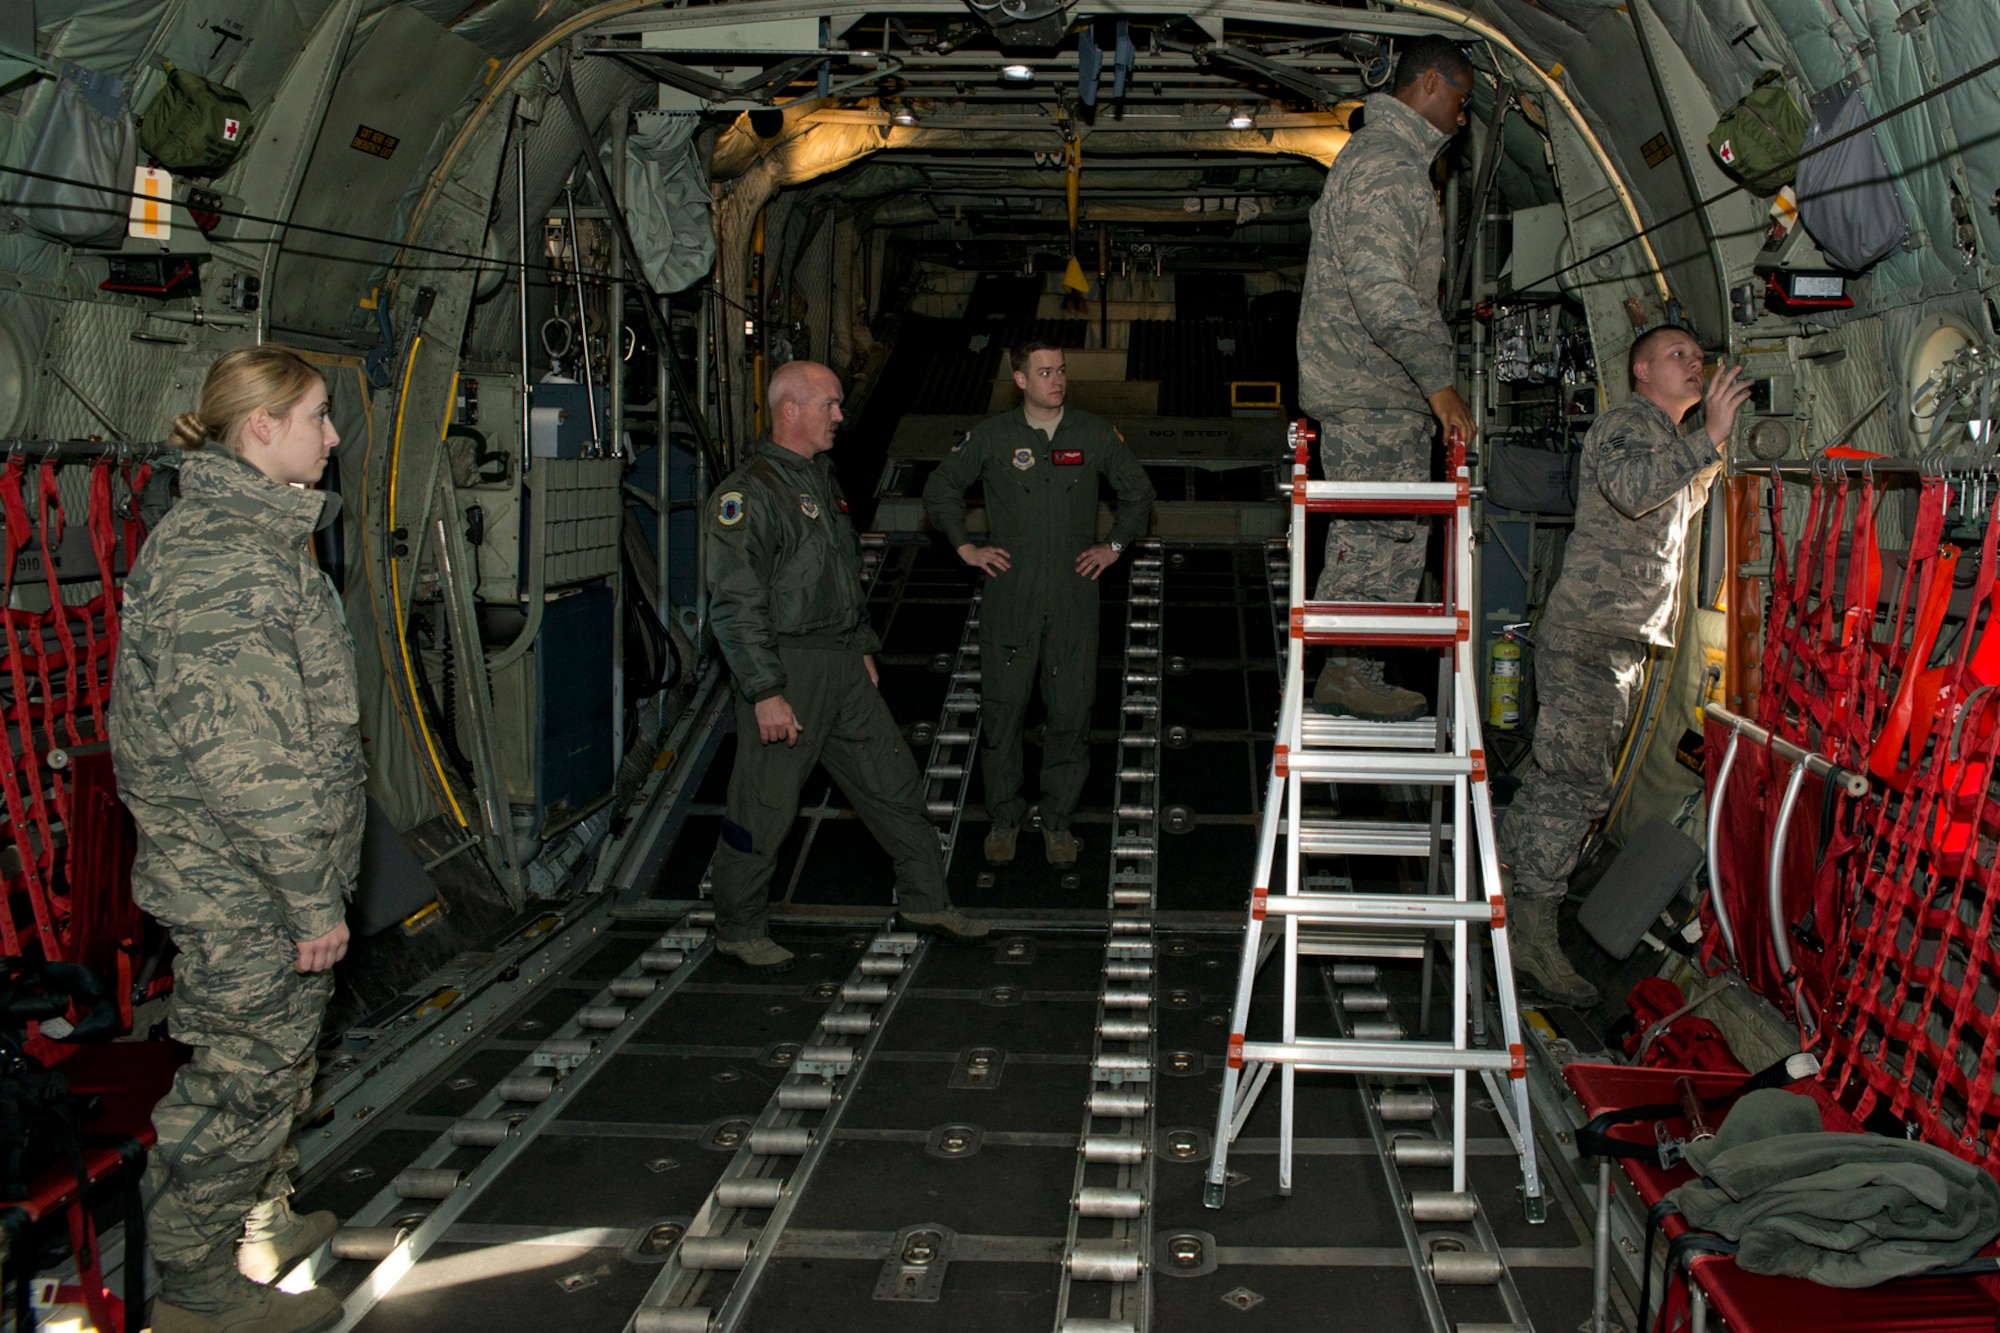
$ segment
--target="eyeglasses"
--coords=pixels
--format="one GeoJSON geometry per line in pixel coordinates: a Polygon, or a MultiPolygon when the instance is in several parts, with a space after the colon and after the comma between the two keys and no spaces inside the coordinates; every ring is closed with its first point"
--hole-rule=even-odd
{"type": "Polygon", "coordinates": [[[1433,70],[1440,81],[1457,90],[1468,100],[1472,97],[1472,90],[1469,86],[1460,84],[1456,81],[1448,78],[1441,73],[1433,70]]]}

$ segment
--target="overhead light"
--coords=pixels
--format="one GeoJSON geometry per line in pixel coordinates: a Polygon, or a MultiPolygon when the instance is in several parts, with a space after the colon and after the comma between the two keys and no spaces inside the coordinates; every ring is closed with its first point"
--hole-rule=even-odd
{"type": "Polygon", "coordinates": [[[1034,77],[1034,72],[1031,66],[1019,63],[1004,65],[1000,68],[1000,73],[1003,79],[1015,82],[1031,82],[1034,77]]]}
{"type": "Polygon", "coordinates": [[[1238,112],[1231,115],[1226,122],[1226,128],[1233,130],[1249,130],[1256,128],[1256,120],[1252,114],[1245,112],[1238,112]]]}
{"type": "Polygon", "coordinates": [[[916,127],[919,122],[912,108],[907,105],[903,105],[894,110],[890,118],[893,124],[905,127],[916,127]]]}

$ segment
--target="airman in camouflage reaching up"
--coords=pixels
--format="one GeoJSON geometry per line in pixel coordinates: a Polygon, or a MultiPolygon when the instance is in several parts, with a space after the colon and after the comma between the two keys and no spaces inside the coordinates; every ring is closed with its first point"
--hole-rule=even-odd
{"type": "Polygon", "coordinates": [[[1639,336],[1629,354],[1633,398],[1597,419],[1584,441],[1578,513],[1559,579],[1539,622],[1536,659],[1538,712],[1532,767],[1500,828],[1499,857],[1512,874],[1507,893],[1515,962],[1549,997],[1578,1005],[1595,1002],[1597,991],[1575,971],[1557,943],[1556,913],[1590,825],[1608,811],[1617,749],[1643,685],[1649,648],[1673,645],[1686,543],[1691,523],[1704,505],[1739,408],[1750,392],[1733,367],[1717,374],[1704,391],[1703,353],[1692,334],[1664,325],[1639,336]],[[1696,403],[1705,403],[1704,430],[1683,431],[1681,421],[1696,403]]]}
{"type": "Polygon", "coordinates": [[[121,794],[137,822],[139,846],[132,878],[136,903],[168,925],[179,949],[168,1025],[195,1052],[155,1111],[150,1236],[162,1279],[151,1322],[157,1333],[301,1333],[337,1323],[342,1306],[329,1291],[286,1294],[261,1284],[332,1235],[331,1213],[296,1218],[287,1206],[293,1117],[307,1106],[333,965],[346,951],[345,904],[355,885],[365,813],[357,686],[352,644],[334,588],[312,559],[310,536],[335,518],[339,497],[313,489],[338,438],[328,419],[326,386],[309,364],[277,348],[243,348],[223,355],[210,370],[199,411],[176,420],[174,441],[188,451],[180,470],[180,500],[139,553],[125,586],[122,630],[111,691],[110,742],[121,794]]]}
{"type": "MultiPolygon", "coordinates": [[[[1464,52],[1443,37],[1420,37],[1402,47],[1391,92],[1367,99],[1364,124],[1343,147],[1311,212],[1312,236],[1297,339],[1301,408],[1320,423],[1323,473],[1331,481],[1427,481],[1435,423],[1472,441],[1473,416],[1453,384],[1453,340],[1437,306],[1444,248],[1431,163],[1464,123],[1473,74],[1464,52]]],[[[1316,600],[1413,602],[1419,594],[1429,523],[1410,519],[1344,518],[1330,523],[1325,562],[1314,593],[1316,600]]],[[[1425,711],[1423,696],[1385,684],[1380,660],[1353,649],[1335,649],[1315,686],[1314,699],[1335,711],[1376,720],[1406,720],[1425,711]]]]}

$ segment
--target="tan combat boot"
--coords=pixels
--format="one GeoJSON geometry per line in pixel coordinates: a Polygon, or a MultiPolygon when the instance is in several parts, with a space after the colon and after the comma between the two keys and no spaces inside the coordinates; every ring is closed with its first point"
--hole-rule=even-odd
{"type": "Polygon", "coordinates": [[[1314,686],[1313,701],[1333,712],[1369,721],[1395,722],[1411,720],[1425,715],[1428,705],[1422,694],[1386,684],[1381,663],[1371,658],[1354,656],[1342,656],[1329,659],[1314,686]]]}
{"type": "Polygon", "coordinates": [[[718,941],[716,946],[719,953],[741,966],[757,974],[774,975],[790,972],[795,965],[795,955],[767,937],[743,941],[718,941]]]}
{"type": "Polygon", "coordinates": [[[151,1324],[154,1333],[320,1333],[335,1326],[343,1315],[342,1303],[331,1291],[315,1288],[295,1295],[252,1282],[237,1271],[234,1255],[222,1248],[196,1269],[184,1270],[162,1265],[160,1290],[154,1301],[151,1324]]]}
{"type": "Polygon", "coordinates": [[[238,1271],[255,1283],[270,1284],[299,1260],[313,1253],[332,1236],[340,1224],[332,1211],[319,1211],[300,1217],[291,1210],[288,1197],[258,1202],[246,1218],[244,1237],[237,1249],[238,1271]]]}
{"type": "Polygon", "coordinates": [[[1016,844],[1019,831],[1019,825],[1003,825],[996,823],[990,829],[983,842],[984,855],[989,864],[1010,864],[1016,855],[1016,844]]]}
{"type": "Polygon", "coordinates": [[[1059,869],[1067,869],[1074,866],[1081,848],[1081,841],[1069,830],[1055,830],[1044,828],[1045,854],[1048,864],[1059,869]]]}
{"type": "Polygon", "coordinates": [[[1600,992],[1574,970],[1559,944],[1556,922],[1560,898],[1523,899],[1510,894],[1507,899],[1507,926],[1514,967],[1545,997],[1580,1009],[1596,1004],[1600,992]]]}
{"type": "Polygon", "coordinates": [[[985,923],[969,918],[953,907],[939,912],[899,912],[900,924],[938,936],[951,943],[970,943],[986,939],[992,928],[985,923]]]}

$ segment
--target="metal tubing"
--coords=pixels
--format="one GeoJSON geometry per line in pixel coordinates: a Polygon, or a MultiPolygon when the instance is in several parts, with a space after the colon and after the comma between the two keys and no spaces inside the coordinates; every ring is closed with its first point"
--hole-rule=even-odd
{"type": "Polygon", "coordinates": [[[886,1002],[889,992],[889,984],[885,982],[851,982],[841,985],[840,998],[847,1003],[858,1004],[879,1005],[886,1002]]]}
{"type": "Polygon", "coordinates": [[[1428,1089],[1413,1091],[1383,1091],[1377,1098],[1377,1112],[1384,1121],[1429,1121],[1436,1112],[1435,1096],[1428,1089]]]}
{"type": "Polygon", "coordinates": [[[1412,1190],[1409,1194],[1409,1207],[1412,1218],[1421,1222],[1468,1222],[1478,1214],[1477,1200],[1472,1194],[1443,1191],[1422,1191],[1412,1190]]]}
{"type": "Polygon", "coordinates": [[[1085,1281],[1128,1283],[1137,1281],[1144,1269],[1140,1253],[1128,1241],[1078,1240],[1068,1257],[1069,1274],[1075,1279],[1085,1281]]]}
{"type": "MultiPolygon", "coordinates": [[[[592,442],[592,457],[603,456],[603,442],[596,402],[594,369],[591,364],[587,330],[587,315],[582,288],[584,279],[581,264],[581,244],[577,229],[573,190],[566,182],[564,193],[572,266],[572,282],[578,321],[575,340],[582,369],[581,379],[586,391],[586,402],[592,442]]],[[[617,206],[615,199],[609,199],[607,212],[616,212],[617,206]]],[[[671,348],[660,348],[660,356],[671,355],[671,348]]]]}
{"type": "Polygon", "coordinates": [[[726,1179],[718,1183],[715,1189],[715,1200],[718,1205],[725,1208],[750,1209],[767,1209],[775,1207],[786,1191],[787,1183],[781,1179],[766,1177],[726,1179]]]}
{"type": "Polygon", "coordinates": [[[578,1026],[586,1029],[601,1030],[616,1028],[626,1021],[628,1013],[625,1007],[612,1005],[590,1005],[579,1009],[575,1016],[578,1026]]]}
{"type": "Polygon", "coordinates": [[[1725,943],[1731,963],[1741,972],[1742,965],[1732,921],[1722,892],[1720,857],[1721,814],[1742,735],[1740,730],[1732,728],[1708,811],[1706,843],[1710,902],[1725,943]]]}
{"type": "Polygon", "coordinates": [[[1334,984],[1342,986],[1372,986],[1378,984],[1380,979],[1380,968],[1373,964],[1335,963],[1328,970],[1334,984]]]}
{"type": "Polygon", "coordinates": [[[517,122],[515,129],[515,154],[517,243],[519,274],[518,299],[519,340],[519,361],[522,389],[520,412],[520,468],[524,479],[532,468],[531,398],[529,280],[526,194],[525,187],[525,154],[526,122],[517,122]]]}
{"type": "Polygon", "coordinates": [[[1836,784],[1847,795],[1857,800],[1869,795],[1870,783],[1866,776],[1838,765],[1817,752],[1809,751],[1769,731],[1717,704],[1708,704],[1705,710],[1707,716],[1720,722],[1781,758],[1796,764],[1803,762],[1808,771],[1836,784]]]}
{"type": "Polygon", "coordinates": [[[832,1084],[818,1081],[802,1082],[788,1082],[779,1084],[776,1095],[778,1107],[785,1110],[824,1110],[830,1107],[835,1099],[835,1089],[832,1084]]]}
{"type": "Polygon", "coordinates": [[[1349,1014],[1368,1013],[1384,1013],[1388,1011],[1390,1003],[1387,993],[1377,990],[1357,990],[1340,991],[1339,1001],[1343,1010],[1349,1014]]]}
{"type": "Polygon", "coordinates": [[[547,1076],[515,1076],[501,1080],[495,1087],[495,1095],[505,1102],[539,1103],[549,1098],[555,1090],[555,1078],[547,1076]]]}
{"type": "Polygon", "coordinates": [[[1142,1140],[1124,1135],[1088,1135],[1082,1142],[1082,1154],[1086,1162],[1131,1165],[1143,1161],[1147,1154],[1147,1144],[1142,1140]]]}
{"type": "Polygon", "coordinates": [[[658,982],[649,977],[635,977],[631,978],[618,978],[611,981],[607,988],[614,997],[622,999],[643,999],[657,989],[658,982]]]}
{"type": "Polygon", "coordinates": [[[493,1147],[506,1140],[515,1131],[515,1121],[506,1118],[461,1119],[451,1126],[450,1135],[453,1143],[460,1146],[493,1147]]]}
{"type": "Polygon", "coordinates": [[[1114,1041],[1139,1042],[1147,1039],[1153,1034],[1153,1026],[1149,1020],[1142,1018],[1138,1019],[1107,1017],[1099,1021],[1098,1032],[1104,1039],[1114,1041]]]}
{"type": "Polygon", "coordinates": [[[751,1129],[748,1138],[750,1153],[765,1156],[801,1156],[812,1146],[814,1135],[811,1129],[798,1126],[779,1127],[769,1126],[751,1129]]]}
{"type": "Polygon", "coordinates": [[[682,966],[686,960],[686,952],[678,948],[659,948],[655,947],[642,953],[638,961],[641,968],[648,972],[671,972],[682,966]]]}
{"type": "Polygon", "coordinates": [[[634,1313],[631,1333],[708,1333],[712,1320],[712,1310],[707,1307],[678,1307],[642,1306],[634,1313]]]}
{"type": "Polygon", "coordinates": [[[1408,1035],[1401,1021],[1389,1020],[1356,1021],[1351,1026],[1352,1035],[1356,1040],[1371,1041],[1400,1041],[1408,1035]]]}
{"type": "Polygon", "coordinates": [[[1608,1333],[1608,1317],[1610,1297],[1610,1255],[1612,1236],[1610,1205],[1612,1190],[1612,1159],[1604,1158],[1599,1161],[1593,1253],[1593,1297],[1589,1333],[1608,1333]]]}
{"type": "Polygon", "coordinates": [[[1144,1091],[1131,1089],[1097,1089],[1092,1091],[1088,1100],[1088,1108],[1091,1116],[1107,1118],[1135,1118],[1144,1115],[1150,1104],[1150,1098],[1144,1091]]]}
{"type": "Polygon", "coordinates": [[[906,965],[902,957],[890,955],[871,955],[861,959],[858,966],[861,973],[866,976],[897,976],[904,970],[906,965]]]}
{"type": "Polygon", "coordinates": [[[1144,961],[1114,960],[1106,963],[1104,973],[1107,979],[1115,981],[1143,981],[1151,978],[1153,974],[1152,964],[1144,961]]]}
{"type": "Polygon", "coordinates": [[[865,1013],[839,1013],[822,1016],[820,1027],[825,1033],[837,1035],[865,1035],[873,1029],[875,1022],[873,1016],[865,1013]]]}
{"type": "Polygon", "coordinates": [[[1802,1030],[1809,1034],[1817,1028],[1802,982],[1795,973],[1783,903],[1784,858],[1790,823],[1810,764],[1802,762],[1795,765],[1785,790],[1770,847],[1768,878],[1768,910],[1770,919],[1772,948],[1782,976],[1787,979],[1794,997],[1798,1021],[1802,1030]]]}
{"type": "Polygon", "coordinates": [[[1083,1217],[1132,1219],[1140,1217],[1145,1212],[1146,1202],[1144,1194],[1140,1190],[1089,1186],[1079,1190],[1073,1202],[1078,1214],[1083,1217]]]}
{"type": "Polygon", "coordinates": [[[1452,1144],[1446,1141],[1414,1138],[1398,1138],[1392,1141],[1391,1154],[1393,1162],[1399,1167],[1446,1168],[1452,1166],[1453,1152],[1452,1144]]]}
{"type": "Polygon", "coordinates": [[[409,1234],[409,1227],[392,1226],[343,1227],[334,1234],[330,1241],[331,1252],[334,1258],[343,1261],[379,1262],[395,1250],[409,1234]]]}
{"type": "Polygon", "coordinates": [[[1505,1272],[1501,1257],[1498,1253],[1438,1250],[1432,1252],[1429,1262],[1433,1280],[1441,1285],[1497,1285],[1505,1272]]]}
{"type": "Polygon", "coordinates": [[[1103,1006],[1107,1009],[1144,1009],[1150,1006],[1153,999],[1149,990],[1116,990],[1108,989],[1103,993],[1102,1000],[1103,1006]]]}
{"type": "Polygon", "coordinates": [[[747,1264],[754,1238],[745,1236],[688,1236],[681,1241],[677,1254],[682,1267],[693,1270],[739,1271],[747,1264]]]}
{"type": "Polygon", "coordinates": [[[400,1198],[411,1200],[434,1200],[447,1198],[464,1184],[463,1174],[457,1170],[441,1168],[411,1168],[395,1176],[392,1187],[400,1198]]]}

